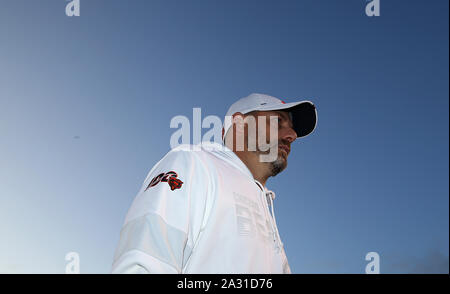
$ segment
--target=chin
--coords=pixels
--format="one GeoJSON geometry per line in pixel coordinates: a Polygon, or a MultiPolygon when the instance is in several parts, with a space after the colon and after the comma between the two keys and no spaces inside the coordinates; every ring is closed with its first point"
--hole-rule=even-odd
{"type": "Polygon", "coordinates": [[[279,156],[281,157],[277,160],[281,162],[283,170],[287,167],[288,163],[287,159],[282,156],[279,156]]]}
{"type": "Polygon", "coordinates": [[[283,153],[280,152],[278,155],[277,161],[283,161],[285,164],[286,166],[287,164],[288,155],[284,156],[283,153]]]}
{"type": "Polygon", "coordinates": [[[276,175],[284,170],[287,166],[287,161],[283,156],[279,155],[277,159],[273,162],[271,164],[272,176],[276,176],[276,175]]]}

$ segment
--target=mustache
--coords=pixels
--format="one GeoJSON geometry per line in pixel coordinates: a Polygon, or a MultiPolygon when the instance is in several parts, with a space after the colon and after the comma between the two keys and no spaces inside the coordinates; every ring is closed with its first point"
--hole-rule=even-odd
{"type": "Polygon", "coordinates": [[[288,141],[281,139],[271,144],[271,148],[273,145],[273,147],[277,146],[281,147],[279,146],[286,146],[290,151],[290,145],[291,145],[288,141]]]}
{"type": "Polygon", "coordinates": [[[291,146],[290,148],[290,143],[283,140],[280,140],[281,142],[280,141],[278,146],[281,147],[285,147],[283,148],[287,149],[287,153],[289,154],[291,149],[290,150],[291,146]]]}
{"type": "Polygon", "coordinates": [[[288,149],[288,153],[289,153],[291,149],[290,145],[291,145],[288,141],[281,139],[279,140],[272,142],[274,143],[267,142],[265,146],[267,148],[266,146],[269,145],[268,149],[270,150],[270,149],[278,147],[286,147],[288,149]]]}

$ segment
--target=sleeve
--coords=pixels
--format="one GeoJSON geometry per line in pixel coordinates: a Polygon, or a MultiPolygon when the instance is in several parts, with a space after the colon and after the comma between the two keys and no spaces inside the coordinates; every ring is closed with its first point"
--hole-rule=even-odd
{"type": "Polygon", "coordinates": [[[176,149],[171,151],[159,162],[150,171],[129,210],[120,234],[119,244],[116,250],[112,269],[112,273],[181,273],[191,254],[196,241],[204,224],[209,181],[207,171],[205,166],[193,151],[176,149]]]}

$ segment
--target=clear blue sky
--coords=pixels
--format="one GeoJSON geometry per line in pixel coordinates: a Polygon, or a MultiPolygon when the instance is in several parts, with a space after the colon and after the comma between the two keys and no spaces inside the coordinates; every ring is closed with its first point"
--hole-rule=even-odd
{"type": "Polygon", "coordinates": [[[128,209],[149,170],[170,149],[170,120],[178,114],[192,118],[192,108],[201,107],[203,116],[214,115],[223,116],[232,102],[253,92],[265,93],[290,101],[304,99],[313,100],[318,109],[318,126],[313,134],[293,144],[288,169],[267,183],[277,194],[275,209],[280,232],[293,273],[364,273],[366,252],[377,251],[381,257],[381,273],[448,272],[449,238],[449,2],[445,0],[381,0],[381,16],[369,18],[365,14],[366,0],[224,1],[174,1],[81,0],[81,17],[65,16],[65,0],[0,0],[0,273],[64,273],[66,252],[79,252],[81,273],[107,273],[110,269],[121,226],[128,209]]]}

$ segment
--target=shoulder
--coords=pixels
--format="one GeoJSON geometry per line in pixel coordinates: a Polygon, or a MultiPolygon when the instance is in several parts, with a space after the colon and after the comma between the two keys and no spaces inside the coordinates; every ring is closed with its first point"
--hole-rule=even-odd
{"type": "Polygon", "coordinates": [[[180,152],[178,151],[185,152],[208,152],[221,151],[227,149],[224,145],[214,142],[210,142],[206,141],[198,144],[193,145],[191,144],[183,144],[179,145],[176,147],[172,148],[169,152],[180,152]]]}
{"type": "Polygon", "coordinates": [[[214,175],[217,168],[217,162],[221,160],[216,154],[222,145],[216,143],[204,142],[202,144],[194,145],[186,144],[180,145],[172,149],[165,154],[160,161],[155,164],[147,176],[145,182],[149,182],[154,177],[163,173],[170,171],[185,175],[200,175],[203,179],[214,175]]]}
{"type": "Polygon", "coordinates": [[[193,145],[184,144],[176,147],[168,151],[156,165],[156,166],[161,165],[172,165],[181,166],[185,168],[189,168],[190,167],[200,160],[201,156],[198,156],[198,151],[196,151],[196,147],[193,145]]]}
{"type": "Polygon", "coordinates": [[[195,145],[187,144],[183,144],[176,147],[170,150],[164,157],[174,158],[173,157],[190,159],[191,160],[203,160],[207,159],[212,156],[217,152],[223,151],[224,146],[220,144],[212,142],[204,142],[195,145]]]}
{"type": "Polygon", "coordinates": [[[187,144],[183,144],[173,148],[164,155],[159,162],[156,163],[152,170],[155,170],[175,168],[186,171],[191,171],[199,172],[204,171],[205,173],[207,169],[211,168],[211,163],[214,157],[214,150],[221,147],[217,144],[213,145],[204,141],[203,143],[195,145],[187,144]]]}

